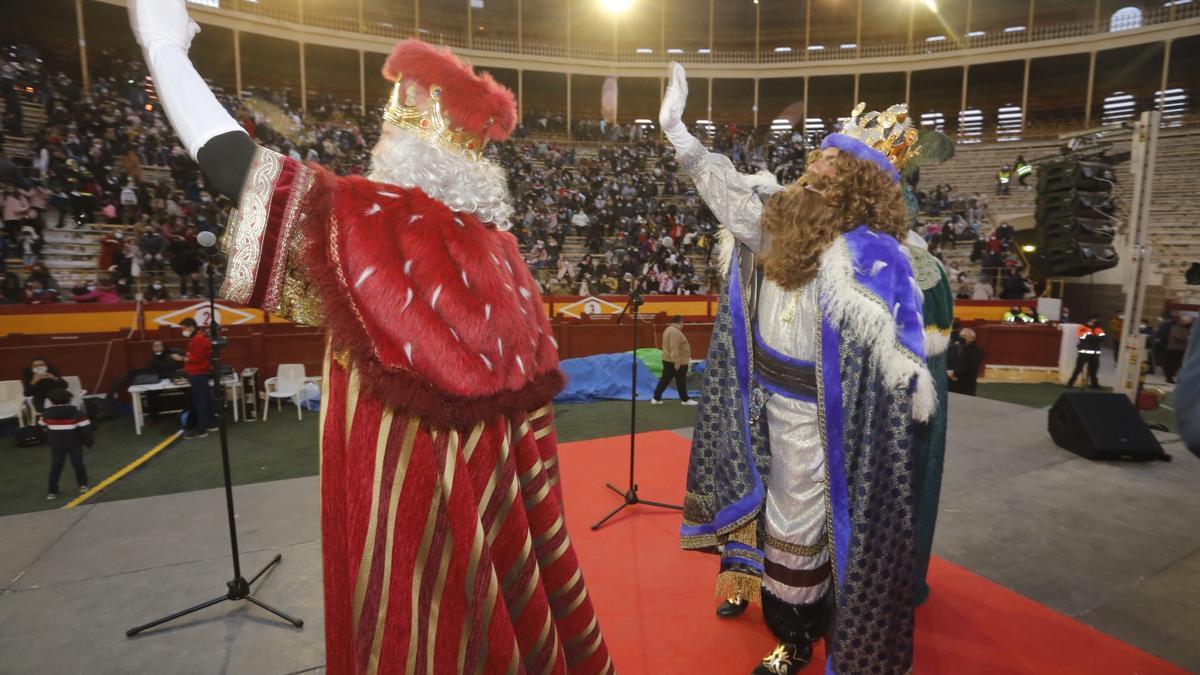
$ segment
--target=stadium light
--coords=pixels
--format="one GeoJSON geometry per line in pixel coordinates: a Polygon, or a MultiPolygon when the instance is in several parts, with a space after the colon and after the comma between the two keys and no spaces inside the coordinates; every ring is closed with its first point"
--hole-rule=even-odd
{"type": "Polygon", "coordinates": [[[628,9],[632,5],[632,0],[601,0],[601,3],[607,11],[614,13],[622,13],[628,9]]]}

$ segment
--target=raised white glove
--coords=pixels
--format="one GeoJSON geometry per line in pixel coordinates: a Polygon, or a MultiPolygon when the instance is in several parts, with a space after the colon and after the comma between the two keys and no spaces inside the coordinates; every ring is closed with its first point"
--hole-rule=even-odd
{"type": "Polygon", "coordinates": [[[688,88],[685,69],[678,62],[671,62],[670,69],[669,83],[660,108],[659,119],[660,125],[668,139],[675,148],[677,157],[682,157],[690,151],[695,150],[700,144],[698,140],[689,134],[682,120],[683,113],[687,102],[688,88]]]}
{"type": "Polygon", "coordinates": [[[671,62],[669,66],[669,82],[659,111],[659,121],[662,129],[666,132],[682,125],[682,118],[688,95],[688,88],[685,69],[678,62],[671,62]]]}
{"type": "Polygon", "coordinates": [[[187,51],[193,38],[200,30],[199,25],[188,17],[185,0],[129,0],[131,26],[143,53],[161,103],[173,128],[191,156],[195,159],[200,149],[213,137],[232,131],[244,131],[216,99],[187,57],[187,51]]]}
{"type": "Polygon", "coordinates": [[[200,26],[188,15],[185,0],[130,0],[129,5],[130,21],[136,40],[143,50],[148,53],[161,46],[176,46],[187,52],[194,36],[200,32],[200,26]]]}

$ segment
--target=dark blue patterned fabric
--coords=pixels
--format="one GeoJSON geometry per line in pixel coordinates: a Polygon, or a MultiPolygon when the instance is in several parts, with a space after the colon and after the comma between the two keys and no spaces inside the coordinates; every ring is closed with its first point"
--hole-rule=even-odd
{"type": "MultiPolygon", "coordinates": [[[[901,675],[911,668],[913,620],[913,432],[911,388],[888,388],[879,364],[882,359],[850,325],[833,325],[826,316],[822,323],[818,376],[829,474],[830,520],[833,529],[836,613],[829,636],[827,672],[901,675]]],[[[752,310],[744,293],[752,284],[726,285],[715,323],[695,426],[688,474],[682,541],[684,548],[726,552],[720,569],[761,577],[760,555],[764,529],[762,513],[771,460],[763,413],[766,394],[754,381],[739,382],[738,351],[752,347],[736,343],[751,333],[744,323],[752,310]],[[730,541],[727,536],[753,520],[757,534],[758,547],[730,541]],[[743,388],[750,394],[747,414],[740,399],[743,388]],[[740,301],[738,309],[731,307],[730,297],[740,301]]],[[[876,243],[857,230],[845,238],[859,238],[851,247],[857,280],[886,305],[900,303],[893,313],[903,325],[914,319],[915,334],[906,324],[898,327],[897,341],[923,358],[923,332],[919,305],[903,300],[912,296],[911,271],[893,238],[876,243]],[[872,268],[872,260],[885,260],[892,267],[886,275],[872,268]]]]}

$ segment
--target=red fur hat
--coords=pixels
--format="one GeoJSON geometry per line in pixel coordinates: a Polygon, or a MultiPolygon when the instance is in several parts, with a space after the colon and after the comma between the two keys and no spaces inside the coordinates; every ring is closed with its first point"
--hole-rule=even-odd
{"type": "Polygon", "coordinates": [[[455,126],[492,141],[503,141],[512,131],[516,123],[515,99],[511,91],[494,80],[489,73],[475,74],[470,66],[456,57],[447,49],[440,49],[417,39],[408,39],[398,43],[382,68],[382,75],[393,83],[399,76],[416,81],[427,87],[435,84],[442,87],[442,106],[455,126]]]}

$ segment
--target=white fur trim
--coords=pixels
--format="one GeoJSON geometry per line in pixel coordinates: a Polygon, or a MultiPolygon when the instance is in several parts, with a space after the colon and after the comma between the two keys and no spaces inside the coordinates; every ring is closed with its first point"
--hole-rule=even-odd
{"type": "Polygon", "coordinates": [[[737,241],[734,235],[726,227],[721,227],[718,231],[716,237],[717,241],[716,252],[717,260],[719,263],[719,269],[724,277],[728,278],[730,271],[733,258],[737,249],[737,241]]]}
{"type": "Polygon", "coordinates": [[[486,159],[474,161],[460,153],[437,146],[422,138],[392,125],[384,124],[380,139],[372,151],[372,166],[368,177],[374,181],[410,188],[418,188],[456,212],[473,214],[481,221],[494,224],[499,230],[511,229],[510,218],[513,212],[507,187],[507,178],[501,167],[486,159]]]}
{"type": "Polygon", "coordinates": [[[849,249],[844,239],[839,237],[822,253],[818,281],[824,307],[836,324],[846,326],[858,336],[868,342],[878,362],[874,364],[882,370],[886,387],[907,388],[916,378],[916,389],[913,396],[912,411],[913,419],[927,421],[937,406],[932,378],[926,365],[920,357],[902,346],[897,339],[897,326],[891,310],[857,282],[849,249]]]}
{"type": "Polygon", "coordinates": [[[944,333],[939,329],[935,327],[926,327],[924,334],[924,339],[927,359],[940,355],[946,352],[949,346],[950,336],[948,331],[944,333]]]}

